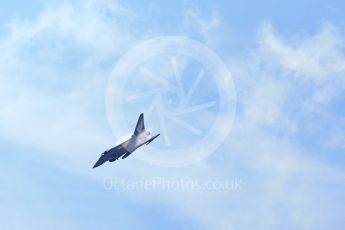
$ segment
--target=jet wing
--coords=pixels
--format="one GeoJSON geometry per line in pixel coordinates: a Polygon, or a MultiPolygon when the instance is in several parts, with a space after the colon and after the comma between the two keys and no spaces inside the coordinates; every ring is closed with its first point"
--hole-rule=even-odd
{"type": "Polygon", "coordinates": [[[124,148],[121,144],[109,150],[109,152],[111,156],[110,156],[112,159],[116,159],[120,158],[120,157],[128,152],[129,151],[125,148],[124,148]]]}
{"type": "Polygon", "coordinates": [[[160,135],[161,134],[158,134],[154,136],[147,141],[146,144],[147,145],[160,135]]]}
{"type": "Polygon", "coordinates": [[[138,119],[136,127],[134,133],[134,135],[138,135],[140,133],[145,130],[144,121],[144,115],[145,114],[141,113],[138,119]]]}

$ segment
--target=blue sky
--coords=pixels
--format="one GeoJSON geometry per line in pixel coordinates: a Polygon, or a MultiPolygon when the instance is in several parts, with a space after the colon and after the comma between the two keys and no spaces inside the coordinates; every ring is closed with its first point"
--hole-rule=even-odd
{"type": "MultiPolygon", "coordinates": [[[[174,1],[170,3],[158,1],[32,1],[0,2],[0,145],[2,166],[0,180],[0,229],[44,229],[49,228],[82,229],[136,228],[147,229],[254,229],[344,229],[345,151],[345,91],[344,18],[345,4],[341,1],[292,1],[288,2],[266,1],[262,2],[204,1],[174,1]],[[127,159],[91,169],[99,154],[129,134],[139,111],[128,103],[109,109],[107,104],[109,87],[122,95],[131,91],[111,83],[115,67],[132,48],[147,40],[159,36],[179,36],[199,42],[217,55],[231,73],[236,95],[234,121],[218,128],[219,132],[227,134],[212,152],[205,152],[210,144],[205,141],[199,142],[195,152],[184,151],[185,144],[196,140],[190,127],[176,122],[166,123],[173,141],[178,141],[180,148],[165,147],[164,131],[157,119],[146,117],[147,126],[164,134],[151,144],[140,149],[127,159]],[[166,167],[149,163],[158,153],[170,160],[186,156],[192,163],[182,167],[166,167]],[[240,186],[231,189],[202,187],[211,183],[223,185],[239,180],[240,186]],[[108,117],[115,113],[127,115],[126,126],[118,123],[118,116],[108,117]],[[127,188],[132,183],[140,183],[135,189],[127,188]],[[199,154],[207,156],[199,161],[194,161],[199,154]],[[190,186],[185,183],[197,183],[203,188],[190,186]],[[107,180],[113,185],[110,189],[105,185],[107,180]],[[115,129],[121,126],[121,134],[115,129]]],[[[194,84],[200,63],[190,67],[192,62],[173,52],[167,52],[167,59],[148,59],[145,66],[169,82],[176,71],[169,68],[175,57],[180,74],[187,73],[186,87],[194,84]]],[[[212,79],[228,82],[229,75],[214,76],[205,66],[205,74],[191,102],[195,103],[217,100],[226,94],[222,91],[216,92],[212,79]]],[[[206,134],[211,122],[218,116],[228,122],[217,103],[202,114],[182,117],[190,125],[195,125],[206,134]]],[[[163,103],[168,111],[176,105],[178,97],[170,93],[165,95],[163,103]]],[[[149,90],[150,82],[145,80],[139,88],[132,79],[125,86],[134,90],[149,90]]],[[[145,107],[152,98],[146,96],[141,103],[145,107]]],[[[142,76],[135,71],[132,77],[142,76]]]]}

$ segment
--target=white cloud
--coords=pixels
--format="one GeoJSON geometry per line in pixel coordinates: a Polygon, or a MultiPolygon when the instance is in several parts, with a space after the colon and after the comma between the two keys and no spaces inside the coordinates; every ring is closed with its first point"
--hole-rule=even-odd
{"type": "Polygon", "coordinates": [[[202,12],[199,7],[195,6],[196,7],[189,8],[185,11],[184,16],[184,22],[183,24],[186,30],[185,33],[189,35],[200,37],[203,40],[210,46],[215,47],[213,46],[218,46],[222,38],[218,31],[218,30],[221,25],[221,21],[217,11],[215,10],[211,10],[206,13],[202,12]]]}
{"type": "Polygon", "coordinates": [[[210,33],[214,32],[220,24],[220,20],[219,17],[215,11],[214,11],[208,19],[206,19],[200,15],[200,11],[197,7],[195,8],[191,8],[186,11],[185,16],[186,23],[191,26],[195,27],[200,34],[204,37],[206,37],[210,35],[210,33]]]}
{"type": "Polygon", "coordinates": [[[133,42],[134,38],[127,30],[126,23],[131,17],[131,13],[120,6],[106,2],[86,1],[82,3],[53,5],[44,10],[32,21],[21,21],[10,24],[10,32],[0,43],[3,51],[0,55],[1,79],[1,92],[2,96],[0,102],[2,109],[0,124],[2,135],[14,141],[22,144],[31,145],[45,152],[70,155],[72,151],[81,152],[89,147],[82,143],[93,146],[98,145],[109,139],[104,122],[100,117],[103,112],[103,97],[105,84],[112,66],[106,63],[117,57],[133,42]]]}
{"type": "Polygon", "coordinates": [[[290,38],[284,39],[276,35],[269,24],[262,27],[261,32],[260,48],[263,55],[273,63],[284,68],[285,71],[291,71],[292,75],[296,75],[301,82],[311,82],[313,86],[320,88],[314,94],[312,99],[319,102],[327,102],[333,98],[339,91],[344,89],[345,84],[343,75],[345,71],[344,39],[337,28],[329,24],[324,24],[318,33],[313,36],[304,36],[296,38],[290,38]]]}
{"type": "Polygon", "coordinates": [[[280,37],[276,36],[271,26],[269,24],[262,27],[261,31],[262,35],[261,42],[261,46],[262,52],[266,54],[278,63],[288,70],[295,71],[302,76],[306,78],[311,78],[315,81],[327,81],[326,76],[332,73],[336,73],[345,70],[344,55],[342,51],[344,44],[340,34],[335,27],[329,24],[325,24],[317,34],[313,36],[301,37],[296,39],[290,38],[284,40],[280,37]]]}
{"type": "MultiPolygon", "coordinates": [[[[345,189],[340,181],[344,179],[344,171],[330,163],[322,162],[322,158],[317,158],[319,154],[314,146],[325,146],[329,143],[327,139],[331,126],[339,133],[344,125],[344,121],[336,111],[331,112],[326,109],[331,100],[341,95],[344,88],[343,77],[345,70],[341,67],[345,60],[342,49],[343,39],[333,26],[326,25],[316,34],[307,38],[303,36],[293,40],[276,35],[270,25],[266,25],[260,32],[260,41],[258,49],[254,50],[249,58],[233,64],[235,80],[239,94],[239,111],[232,134],[226,146],[228,153],[226,159],[243,163],[249,170],[253,170],[258,180],[250,179],[251,186],[259,191],[253,195],[252,207],[258,212],[246,215],[251,219],[244,223],[240,222],[240,217],[235,214],[235,228],[273,228],[280,227],[303,229],[307,228],[322,229],[331,226],[338,228],[342,225],[341,215],[343,200],[337,191],[345,189]],[[315,140],[312,147],[306,142],[298,140],[304,135],[315,140]],[[325,215],[323,211],[326,208],[333,211],[331,215],[325,215]],[[316,95],[321,95],[326,100],[315,100],[316,95]],[[321,129],[322,133],[314,132],[321,129]],[[258,218],[255,213],[261,213],[258,218]]],[[[332,141],[333,147],[340,141],[332,141]]]]}

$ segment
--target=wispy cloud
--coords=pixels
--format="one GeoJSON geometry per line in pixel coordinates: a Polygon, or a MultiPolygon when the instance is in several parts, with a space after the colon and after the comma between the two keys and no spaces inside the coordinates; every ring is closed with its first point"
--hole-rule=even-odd
{"type": "Polygon", "coordinates": [[[197,31],[200,35],[206,39],[207,37],[217,30],[217,29],[220,25],[221,22],[219,17],[215,10],[213,10],[211,15],[207,18],[206,17],[201,15],[201,10],[197,7],[193,7],[195,8],[190,8],[186,10],[185,15],[185,22],[186,26],[190,26],[191,31],[197,31]]]}
{"type": "Polygon", "coordinates": [[[103,96],[106,81],[112,67],[112,61],[116,58],[133,42],[134,38],[128,30],[125,22],[130,21],[131,13],[119,5],[107,3],[97,3],[93,1],[87,1],[83,3],[53,5],[43,11],[32,21],[21,21],[10,24],[10,32],[0,43],[3,51],[0,56],[1,64],[1,92],[2,96],[0,102],[2,109],[0,126],[2,135],[16,142],[33,146],[45,152],[70,156],[72,152],[83,152],[82,147],[86,143],[96,146],[107,140],[106,126],[100,117],[103,113],[103,96]]]}

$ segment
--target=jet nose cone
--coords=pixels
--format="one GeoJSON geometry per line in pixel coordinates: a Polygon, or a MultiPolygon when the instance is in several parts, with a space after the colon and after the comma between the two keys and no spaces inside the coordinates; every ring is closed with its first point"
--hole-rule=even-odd
{"type": "Polygon", "coordinates": [[[94,168],[95,168],[101,165],[100,161],[98,160],[93,167],[94,168]]]}
{"type": "Polygon", "coordinates": [[[106,160],[105,161],[104,157],[101,156],[98,161],[97,161],[93,167],[94,168],[95,168],[103,164],[106,160]]]}
{"type": "Polygon", "coordinates": [[[99,162],[95,162],[97,163],[92,167],[95,168],[101,165],[99,162]]]}

